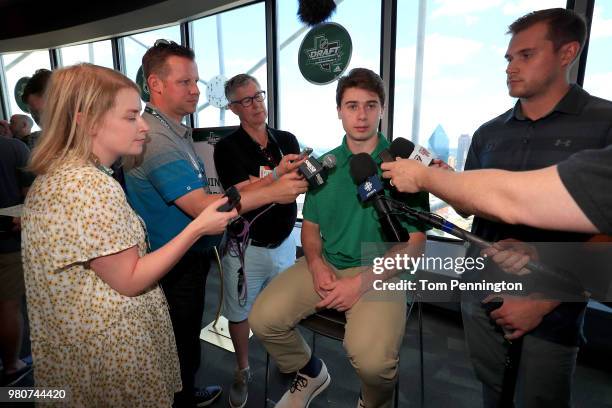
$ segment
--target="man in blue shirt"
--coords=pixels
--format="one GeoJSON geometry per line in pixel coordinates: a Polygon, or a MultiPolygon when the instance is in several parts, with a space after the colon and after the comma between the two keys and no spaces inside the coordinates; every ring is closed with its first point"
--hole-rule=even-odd
{"type": "MultiPolygon", "coordinates": [[[[129,201],[139,215],[144,219],[152,251],[169,241],[206,207],[217,199],[208,192],[204,166],[194,150],[191,129],[181,124],[183,117],[196,111],[200,93],[197,84],[199,79],[193,51],[175,43],[159,39],[143,56],[143,71],[150,91],[151,101],[147,104],[143,117],[150,129],[143,155],[127,165],[126,186],[129,201]]],[[[175,395],[175,407],[208,406],[221,394],[220,387],[194,391],[194,380],[200,361],[200,349],[199,336],[204,303],[205,282],[216,238],[206,237],[196,243],[160,282],[167,298],[175,335],[181,371],[183,390],[175,395]]],[[[243,194],[239,210],[246,211],[272,202],[285,203],[294,201],[296,196],[306,191],[307,183],[294,173],[290,173],[264,188],[243,194]]]]}

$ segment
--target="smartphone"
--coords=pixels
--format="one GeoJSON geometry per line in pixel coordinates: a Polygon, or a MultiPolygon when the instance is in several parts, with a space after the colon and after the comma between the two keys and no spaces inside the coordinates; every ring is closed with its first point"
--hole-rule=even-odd
{"type": "Polygon", "coordinates": [[[240,194],[235,186],[230,186],[225,192],[225,197],[228,197],[228,202],[224,204],[220,207],[218,211],[223,212],[229,212],[235,208],[239,203],[241,198],[240,194]]]}
{"type": "Polygon", "coordinates": [[[308,147],[305,147],[299,155],[298,160],[300,160],[307,156],[309,156],[313,151],[313,149],[308,147]]]}

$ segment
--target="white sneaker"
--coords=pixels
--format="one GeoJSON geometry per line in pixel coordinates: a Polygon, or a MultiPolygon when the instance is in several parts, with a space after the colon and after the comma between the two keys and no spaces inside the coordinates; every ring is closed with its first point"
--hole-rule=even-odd
{"type": "Polygon", "coordinates": [[[321,370],[318,376],[313,378],[302,373],[298,372],[291,385],[289,390],[284,394],[280,401],[276,404],[275,408],[308,408],[309,405],[314,398],[329,386],[331,379],[326,367],[323,361],[321,361],[322,365],[321,370]]]}
{"type": "Polygon", "coordinates": [[[361,395],[360,394],[357,406],[357,408],[365,408],[365,404],[364,403],[361,395]]]}

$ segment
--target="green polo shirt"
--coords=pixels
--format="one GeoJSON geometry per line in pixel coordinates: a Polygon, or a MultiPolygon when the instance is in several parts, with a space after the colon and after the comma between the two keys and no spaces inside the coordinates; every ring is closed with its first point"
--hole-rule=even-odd
{"type": "MultiPolygon", "coordinates": [[[[322,187],[307,193],[303,209],[303,219],[319,225],[323,244],[323,255],[328,262],[338,269],[343,269],[362,265],[362,243],[366,242],[377,243],[385,242],[377,215],[372,202],[361,203],[358,197],[356,185],[351,178],[349,163],[353,154],[346,145],[346,135],[341,145],[325,154],[333,154],[336,158],[336,167],[330,171],[327,181],[322,187]]],[[[402,201],[412,207],[429,211],[429,202],[428,193],[402,194],[402,201]]],[[[382,161],[377,157],[381,151],[389,147],[389,141],[379,132],[377,147],[370,155],[379,166],[382,161]]],[[[403,217],[398,217],[408,232],[424,231],[428,229],[421,225],[407,222],[403,217]]],[[[378,166],[379,175],[382,172],[378,166]]]]}

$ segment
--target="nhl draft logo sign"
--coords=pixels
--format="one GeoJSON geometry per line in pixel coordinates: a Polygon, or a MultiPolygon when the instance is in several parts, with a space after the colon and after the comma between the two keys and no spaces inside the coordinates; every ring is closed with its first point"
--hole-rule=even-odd
{"type": "Polygon", "coordinates": [[[145,102],[149,102],[150,100],[150,91],[149,91],[147,83],[146,78],[144,78],[143,68],[144,67],[140,66],[137,72],[136,79],[136,83],[140,89],[141,99],[145,102]]]}
{"type": "Polygon", "coordinates": [[[29,112],[29,107],[23,102],[22,97],[25,87],[27,83],[30,79],[30,77],[21,77],[17,82],[15,86],[14,93],[14,97],[17,104],[20,109],[24,112],[29,112]]]}
{"type": "Polygon", "coordinates": [[[314,84],[321,85],[331,83],[341,76],[349,64],[352,53],[352,42],[349,34],[345,28],[338,24],[334,23],[327,23],[318,25],[308,32],[301,44],[299,50],[298,63],[300,71],[306,80],[314,84]]]}

